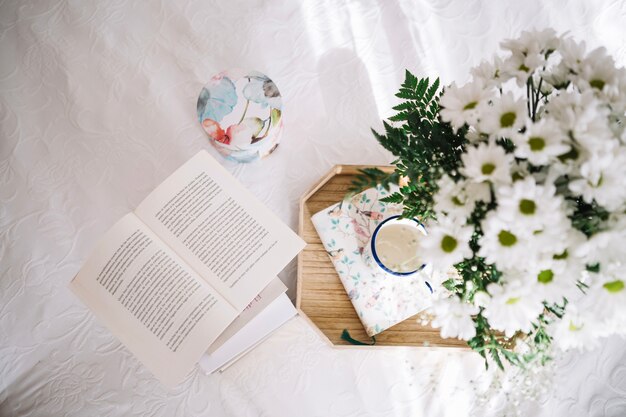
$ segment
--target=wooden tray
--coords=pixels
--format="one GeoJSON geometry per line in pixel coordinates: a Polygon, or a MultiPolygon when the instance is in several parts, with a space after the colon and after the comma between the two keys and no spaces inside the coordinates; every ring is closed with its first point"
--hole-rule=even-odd
{"type": "MultiPolygon", "coordinates": [[[[311,216],[329,206],[342,200],[355,174],[361,169],[369,166],[337,165],[300,199],[299,234],[308,244],[298,257],[297,292],[296,305],[301,315],[310,321],[314,328],[318,329],[326,340],[334,346],[355,346],[341,339],[342,330],[347,329],[353,338],[366,342],[370,340],[365,331],[323,246],[311,221],[311,216]]],[[[417,315],[376,335],[376,346],[424,346],[447,347],[467,347],[465,342],[455,339],[442,339],[437,329],[419,324],[417,315]]],[[[386,172],[393,172],[393,167],[377,167],[386,172]]]]}

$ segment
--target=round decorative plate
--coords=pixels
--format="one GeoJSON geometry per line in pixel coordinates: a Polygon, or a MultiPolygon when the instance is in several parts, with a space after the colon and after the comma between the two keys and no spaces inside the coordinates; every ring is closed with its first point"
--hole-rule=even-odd
{"type": "Polygon", "coordinates": [[[197,103],[198,118],[211,142],[222,155],[228,159],[240,162],[250,162],[265,157],[275,150],[279,143],[283,125],[282,116],[282,101],[280,93],[274,82],[261,72],[236,69],[221,72],[213,76],[200,92],[197,103]]]}

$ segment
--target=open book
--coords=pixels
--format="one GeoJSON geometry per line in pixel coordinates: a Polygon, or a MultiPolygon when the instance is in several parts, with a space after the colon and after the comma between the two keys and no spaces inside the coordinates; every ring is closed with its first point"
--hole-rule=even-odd
{"type": "Polygon", "coordinates": [[[186,163],[154,190],[136,209],[119,220],[105,235],[70,285],[72,289],[93,312],[152,373],[166,385],[172,386],[181,381],[218,337],[268,285],[284,267],[306,244],[279,220],[206,152],[202,151],[186,163]]]}

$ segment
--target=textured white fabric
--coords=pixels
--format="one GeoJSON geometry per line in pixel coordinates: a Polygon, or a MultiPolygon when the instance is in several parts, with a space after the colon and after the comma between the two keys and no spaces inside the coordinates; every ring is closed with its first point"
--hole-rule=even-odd
{"type": "MultiPolygon", "coordinates": [[[[285,221],[296,228],[298,198],[335,163],[389,163],[390,157],[372,139],[369,126],[377,127],[395,102],[393,95],[407,67],[419,75],[440,75],[444,82],[467,80],[469,67],[492,54],[501,38],[515,36],[524,28],[552,26],[560,32],[568,31],[592,46],[605,45],[622,66],[626,61],[626,5],[621,1],[406,1],[293,0],[283,1],[63,1],[0,1],[0,415],[6,416],[370,416],[432,416],[503,415],[510,407],[500,392],[487,409],[478,404],[475,391],[484,368],[473,353],[416,349],[332,349],[300,318],[296,318],[222,375],[205,376],[197,371],[172,392],[166,392],[68,290],[67,285],[101,235],[179,165],[208,144],[195,116],[196,97],[205,81],[216,71],[232,67],[255,68],[274,78],[285,100],[285,130],[281,147],[265,161],[250,165],[223,164],[285,221]]],[[[626,352],[624,340],[608,339],[600,349],[559,359],[554,385],[540,405],[527,400],[521,405],[528,415],[563,416],[626,416],[626,352]]],[[[294,264],[280,276],[295,295],[294,264]]]]}

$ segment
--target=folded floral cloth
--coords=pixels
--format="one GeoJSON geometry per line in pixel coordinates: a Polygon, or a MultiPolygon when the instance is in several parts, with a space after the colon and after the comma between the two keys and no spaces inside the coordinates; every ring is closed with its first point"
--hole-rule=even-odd
{"type": "Polygon", "coordinates": [[[433,298],[430,288],[426,283],[432,274],[431,269],[428,265],[420,271],[408,276],[395,276],[384,271],[376,265],[369,262],[362,253],[376,227],[383,219],[402,213],[402,205],[383,203],[379,200],[390,193],[381,187],[369,189],[349,199],[333,205],[312,216],[312,221],[328,254],[368,335],[373,336],[429,307],[433,298]]]}

